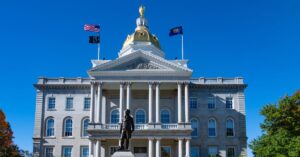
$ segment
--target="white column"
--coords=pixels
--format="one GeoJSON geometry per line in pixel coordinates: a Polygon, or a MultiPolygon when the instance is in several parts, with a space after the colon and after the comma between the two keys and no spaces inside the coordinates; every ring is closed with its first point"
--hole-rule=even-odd
{"type": "Polygon", "coordinates": [[[97,98],[96,117],[95,121],[96,123],[100,123],[101,121],[101,108],[102,104],[101,106],[102,102],[102,83],[99,83],[98,85],[97,94],[97,98]]]}
{"type": "Polygon", "coordinates": [[[160,139],[156,139],[156,153],[155,157],[160,157],[161,155],[161,149],[160,146],[161,148],[160,143],[160,139]]]}
{"type": "Polygon", "coordinates": [[[186,153],[185,157],[190,157],[190,139],[186,139],[186,153]]]}
{"type": "Polygon", "coordinates": [[[95,110],[94,112],[95,108],[95,104],[94,97],[95,93],[93,92],[95,92],[94,85],[96,83],[92,82],[91,83],[91,92],[90,99],[91,103],[90,116],[90,122],[93,123],[94,123],[94,118],[95,110]]]}
{"type": "Polygon", "coordinates": [[[156,83],[156,123],[160,123],[160,103],[159,105],[160,101],[160,89],[159,88],[160,84],[158,83],[156,83]]]}
{"type": "Polygon", "coordinates": [[[188,123],[189,123],[189,84],[187,83],[185,83],[185,122],[188,123]]]}
{"type": "Polygon", "coordinates": [[[183,157],[183,139],[178,139],[178,157],[183,157]]]}
{"type": "Polygon", "coordinates": [[[153,157],[154,153],[153,146],[153,139],[151,138],[149,138],[148,145],[148,157],[153,157]]]}
{"type": "Polygon", "coordinates": [[[106,123],[106,98],[107,97],[103,96],[103,100],[102,104],[101,115],[102,116],[101,121],[102,119],[101,123],[104,124],[106,123]]]}
{"type": "Polygon", "coordinates": [[[130,109],[130,105],[131,95],[131,84],[132,83],[128,82],[127,87],[127,92],[126,105],[126,109],[130,109]]]}
{"type": "Polygon", "coordinates": [[[149,123],[153,123],[152,114],[153,116],[153,103],[152,105],[153,96],[152,98],[153,92],[152,85],[154,84],[150,83],[149,84],[149,101],[148,105],[149,109],[148,118],[149,116],[148,121],[149,123]]]}
{"type": "Polygon", "coordinates": [[[91,139],[89,142],[89,157],[93,156],[93,147],[94,143],[91,139]]]}
{"type": "Polygon", "coordinates": [[[178,83],[178,93],[177,91],[178,95],[177,98],[178,96],[178,123],[182,123],[182,84],[180,83],[178,83]]]}
{"type": "Polygon", "coordinates": [[[124,83],[120,83],[120,89],[119,104],[119,123],[122,123],[123,113],[123,89],[124,83]]]}
{"type": "Polygon", "coordinates": [[[100,157],[101,153],[100,149],[101,151],[101,141],[99,140],[97,140],[95,144],[95,152],[94,157],[100,157]]]}

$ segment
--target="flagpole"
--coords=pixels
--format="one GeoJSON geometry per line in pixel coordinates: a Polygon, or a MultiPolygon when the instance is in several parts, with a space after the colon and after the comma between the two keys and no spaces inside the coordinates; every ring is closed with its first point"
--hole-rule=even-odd
{"type": "Polygon", "coordinates": [[[100,60],[100,30],[99,32],[99,37],[98,50],[98,60],[100,60]]]}
{"type": "Polygon", "coordinates": [[[182,62],[184,59],[184,38],[182,33],[181,38],[181,44],[182,58],[182,62]]]}

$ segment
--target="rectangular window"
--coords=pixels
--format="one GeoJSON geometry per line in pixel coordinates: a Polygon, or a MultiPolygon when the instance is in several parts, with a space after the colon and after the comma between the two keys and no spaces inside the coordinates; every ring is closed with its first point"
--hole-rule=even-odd
{"type": "Polygon", "coordinates": [[[232,97],[226,97],[226,108],[228,109],[232,109],[233,107],[233,101],[232,97]]]}
{"type": "Polygon", "coordinates": [[[227,147],[227,157],[235,157],[235,149],[233,147],[229,147],[228,149],[227,147]]]}
{"type": "Polygon", "coordinates": [[[62,157],[72,157],[72,147],[70,146],[63,146],[62,157]]]}
{"type": "Polygon", "coordinates": [[[54,110],[55,108],[55,98],[53,97],[49,97],[48,100],[48,110],[54,110]]]}
{"type": "Polygon", "coordinates": [[[208,97],[208,108],[210,109],[214,109],[215,107],[215,97],[208,97]]]}
{"type": "Polygon", "coordinates": [[[45,157],[53,157],[53,147],[46,147],[45,150],[45,157]]]}
{"type": "Polygon", "coordinates": [[[164,147],[161,147],[161,157],[171,157],[171,147],[166,146],[162,146],[164,147]]]}
{"type": "Polygon", "coordinates": [[[73,98],[72,97],[68,97],[66,100],[66,110],[70,110],[73,109],[73,98]]]}
{"type": "Polygon", "coordinates": [[[217,157],[218,153],[218,150],[216,146],[209,146],[208,149],[208,153],[209,157],[217,157]]]}
{"type": "Polygon", "coordinates": [[[190,156],[191,157],[197,157],[201,156],[199,155],[200,153],[199,152],[199,148],[197,147],[191,147],[190,156]]]}
{"type": "Polygon", "coordinates": [[[90,108],[90,98],[84,98],[84,110],[89,110],[90,108]]]}
{"type": "Polygon", "coordinates": [[[209,128],[208,131],[209,131],[209,135],[207,136],[211,137],[215,137],[216,135],[216,129],[214,128],[209,128]]]}
{"type": "Polygon", "coordinates": [[[89,157],[89,150],[88,146],[82,146],[81,148],[81,152],[80,155],[81,153],[81,157],[89,157]]]}
{"type": "Polygon", "coordinates": [[[226,135],[230,137],[234,136],[233,128],[226,128],[226,135]]]}
{"type": "Polygon", "coordinates": [[[189,102],[190,100],[189,104],[190,102],[190,108],[192,109],[196,109],[197,107],[197,98],[190,98],[189,102]]]}

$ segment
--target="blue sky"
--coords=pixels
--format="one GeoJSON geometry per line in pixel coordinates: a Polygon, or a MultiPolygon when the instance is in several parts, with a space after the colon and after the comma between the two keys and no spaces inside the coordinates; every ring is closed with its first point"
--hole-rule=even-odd
{"type": "MultiPolygon", "coordinates": [[[[285,94],[291,94],[300,87],[299,61],[300,55],[300,1],[294,0],[283,1],[275,0],[191,0],[180,1],[176,0],[156,0],[148,1],[144,0],[143,3],[146,7],[146,14],[151,32],[157,35],[168,59],[180,58],[180,37],[168,37],[168,32],[171,27],[180,25],[184,26],[185,42],[185,57],[190,60],[189,67],[194,70],[193,77],[227,77],[244,76],[245,82],[249,85],[246,91],[247,133],[250,141],[261,134],[259,124],[262,120],[259,111],[264,104],[274,103],[285,94]]],[[[23,149],[32,150],[32,141],[35,107],[35,91],[32,84],[36,82],[39,76],[54,77],[88,77],[86,72],[91,66],[90,60],[96,58],[96,45],[88,45],[88,33],[83,31],[83,24],[88,23],[99,23],[101,27],[101,55],[107,59],[114,59],[121,48],[126,36],[134,31],[136,17],[138,17],[138,8],[140,1],[131,0],[101,1],[65,0],[37,1],[31,0],[24,1],[10,0],[0,2],[0,65],[1,75],[0,106],[5,112],[15,134],[15,142],[23,149]]]]}

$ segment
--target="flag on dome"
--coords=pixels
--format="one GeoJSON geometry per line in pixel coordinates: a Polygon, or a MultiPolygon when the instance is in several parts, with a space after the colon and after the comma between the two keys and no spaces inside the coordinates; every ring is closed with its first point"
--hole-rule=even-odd
{"type": "Polygon", "coordinates": [[[85,24],[84,26],[84,30],[86,31],[95,32],[100,32],[100,26],[98,25],[89,24],[85,24]]]}
{"type": "Polygon", "coordinates": [[[183,34],[183,30],[182,26],[177,26],[179,27],[175,27],[170,30],[169,35],[170,36],[178,35],[179,34],[183,34]]]}

